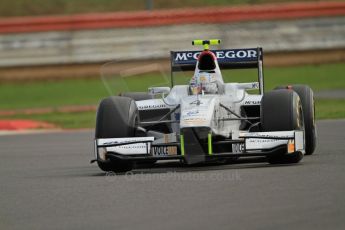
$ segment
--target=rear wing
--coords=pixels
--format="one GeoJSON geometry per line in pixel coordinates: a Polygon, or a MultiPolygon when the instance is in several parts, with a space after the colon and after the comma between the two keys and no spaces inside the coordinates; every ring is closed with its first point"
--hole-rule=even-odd
{"type": "MultiPolygon", "coordinates": [[[[211,50],[216,56],[218,61],[219,67],[222,69],[250,68],[258,68],[259,60],[263,60],[262,48],[246,48],[244,49],[237,49],[215,50],[211,50]]],[[[186,71],[193,71],[197,62],[197,58],[201,51],[171,51],[171,69],[173,72],[186,71]]]]}
{"type": "MultiPolygon", "coordinates": [[[[263,52],[261,47],[256,48],[231,49],[221,50],[211,50],[216,56],[220,69],[235,69],[258,68],[258,79],[260,86],[260,94],[263,94],[264,89],[263,78],[263,52]]],[[[173,76],[173,72],[190,71],[194,71],[197,61],[198,56],[202,51],[171,51],[170,57],[171,63],[171,80],[172,86],[174,85],[173,76]]]]}

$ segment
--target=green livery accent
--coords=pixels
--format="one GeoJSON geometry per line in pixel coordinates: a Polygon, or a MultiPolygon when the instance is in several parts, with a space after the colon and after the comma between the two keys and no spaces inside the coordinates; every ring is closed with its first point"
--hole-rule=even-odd
{"type": "Polygon", "coordinates": [[[181,133],[180,138],[181,155],[184,156],[185,155],[184,142],[184,137],[181,133]]]}
{"type": "Polygon", "coordinates": [[[220,44],[221,40],[219,39],[212,39],[208,40],[194,40],[192,41],[192,45],[200,45],[204,46],[204,50],[209,50],[209,46],[212,45],[216,45],[220,44]]]}
{"type": "Polygon", "coordinates": [[[211,155],[212,155],[213,150],[212,149],[212,135],[210,132],[208,135],[208,154],[211,155]]]}

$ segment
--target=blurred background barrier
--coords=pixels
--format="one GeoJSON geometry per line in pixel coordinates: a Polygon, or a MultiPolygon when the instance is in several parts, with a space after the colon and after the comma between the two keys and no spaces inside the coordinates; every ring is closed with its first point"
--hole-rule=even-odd
{"type": "MultiPolygon", "coordinates": [[[[83,64],[102,63],[110,60],[125,61],[142,61],[156,59],[168,59],[170,50],[191,49],[190,41],[196,38],[219,38],[223,40],[221,48],[255,47],[262,46],[266,53],[322,51],[322,62],[344,60],[345,39],[345,2],[314,2],[312,3],[295,3],[268,5],[213,8],[167,10],[127,13],[112,13],[48,17],[9,18],[0,21],[0,69],[0,76],[5,78],[13,72],[12,68],[25,67],[67,65],[73,74],[68,75],[78,75],[78,70],[83,64]],[[77,64],[77,68],[70,67],[77,64]]],[[[313,54],[311,59],[307,57],[301,63],[314,63],[317,58],[313,54]]],[[[83,76],[96,73],[88,67],[89,71],[81,71],[83,76]]]]}
{"type": "Polygon", "coordinates": [[[223,40],[221,47],[233,48],[262,46],[266,52],[311,50],[345,48],[345,17],[333,17],[329,18],[298,19],[292,20],[249,22],[214,24],[195,24],[177,25],[115,29],[63,31],[58,32],[54,31],[48,32],[17,34],[3,34],[0,38],[0,67],[33,65],[64,64],[86,63],[103,62],[110,59],[121,60],[134,60],[168,58],[170,50],[191,49],[191,41],[196,38],[219,38],[223,40]]]}
{"type": "Polygon", "coordinates": [[[276,4],[252,5],[225,7],[216,7],[193,9],[189,8],[183,9],[130,12],[102,13],[85,14],[83,15],[38,17],[3,19],[0,22],[0,33],[40,32],[45,31],[73,31],[87,29],[122,28],[135,27],[160,26],[178,24],[223,23],[246,21],[290,19],[312,17],[345,15],[345,2],[322,2],[300,3],[292,2],[294,3],[276,4]]]}

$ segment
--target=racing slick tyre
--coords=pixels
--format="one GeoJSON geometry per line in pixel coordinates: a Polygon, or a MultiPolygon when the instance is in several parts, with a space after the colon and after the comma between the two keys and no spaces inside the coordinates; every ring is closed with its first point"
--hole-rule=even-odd
{"type": "Polygon", "coordinates": [[[313,92],[311,88],[309,86],[305,85],[291,85],[293,86],[278,87],[275,89],[291,89],[295,91],[299,96],[300,97],[303,109],[303,114],[305,127],[306,155],[311,155],[314,153],[316,146],[316,142],[317,134],[315,122],[315,105],[314,101],[313,92]]]}
{"type": "MultiPolygon", "coordinates": [[[[297,93],[293,91],[284,89],[274,90],[270,92],[264,94],[261,103],[261,121],[262,131],[266,132],[273,131],[283,131],[300,130],[304,130],[304,122],[303,117],[302,106],[301,101],[297,93]]],[[[303,154],[299,152],[288,154],[284,153],[268,157],[268,162],[272,164],[286,164],[297,163],[303,158],[303,154]]]]}
{"type": "MultiPolygon", "coordinates": [[[[130,98],[126,97],[120,97],[112,96],[102,100],[98,108],[96,122],[95,138],[112,138],[131,137],[135,136],[137,116],[137,108],[134,100],[130,98]]],[[[104,160],[97,160],[99,168],[105,171],[123,172],[131,170],[134,164],[130,161],[121,160],[112,158],[112,160],[108,159],[104,160]]]]}
{"type": "Polygon", "coordinates": [[[145,92],[122,92],[124,93],[120,93],[119,96],[123,97],[127,97],[132,99],[136,101],[146,100],[151,99],[153,99],[153,95],[150,94],[145,92]]]}

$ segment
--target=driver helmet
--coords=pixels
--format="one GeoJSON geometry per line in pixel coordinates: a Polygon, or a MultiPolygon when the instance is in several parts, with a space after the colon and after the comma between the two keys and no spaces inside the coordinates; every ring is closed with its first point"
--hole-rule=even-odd
{"type": "Polygon", "coordinates": [[[215,76],[213,74],[205,72],[201,72],[194,75],[190,82],[190,88],[191,92],[193,95],[205,93],[203,94],[217,94],[218,90],[218,88],[215,76]]]}

